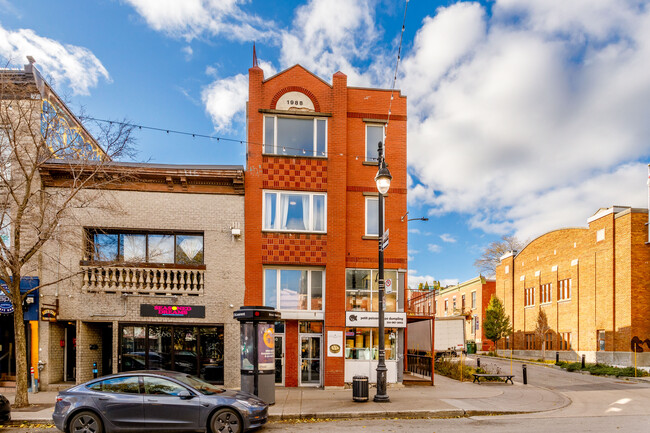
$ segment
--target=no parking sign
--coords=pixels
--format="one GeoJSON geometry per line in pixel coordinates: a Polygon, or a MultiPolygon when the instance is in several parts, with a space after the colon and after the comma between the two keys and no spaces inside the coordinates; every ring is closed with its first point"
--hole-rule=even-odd
{"type": "Polygon", "coordinates": [[[386,279],[385,282],[385,290],[386,294],[391,294],[393,290],[392,287],[392,279],[386,279]]]}

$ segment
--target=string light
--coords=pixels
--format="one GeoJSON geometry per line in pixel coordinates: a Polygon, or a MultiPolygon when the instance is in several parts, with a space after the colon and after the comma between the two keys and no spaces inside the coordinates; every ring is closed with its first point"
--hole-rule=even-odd
{"type": "Polygon", "coordinates": [[[397,77],[398,69],[401,58],[401,50],[403,42],[403,37],[405,30],[405,24],[407,11],[409,0],[406,0],[405,4],[403,20],[401,29],[400,40],[398,48],[397,58],[395,67],[394,76],[393,82],[391,88],[391,94],[386,125],[385,130],[385,136],[384,140],[385,142],[388,135],[388,127],[390,119],[393,99],[394,99],[394,93],[397,77]]]}

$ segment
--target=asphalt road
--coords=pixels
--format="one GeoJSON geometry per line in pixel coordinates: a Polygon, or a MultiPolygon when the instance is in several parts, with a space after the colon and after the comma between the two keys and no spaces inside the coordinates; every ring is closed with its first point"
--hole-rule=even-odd
{"type": "MultiPolygon", "coordinates": [[[[470,432],[520,433],[524,431],[528,433],[565,433],[588,432],[636,432],[645,431],[650,424],[650,415],[641,416],[567,417],[560,423],[555,419],[532,419],[526,416],[508,417],[494,417],[443,419],[392,419],[354,420],[319,422],[285,422],[271,423],[255,432],[259,433],[294,432],[324,432],[328,433],[363,432],[390,432],[401,433],[405,432],[452,433],[470,432]]],[[[50,433],[59,432],[54,428],[19,428],[11,427],[1,431],[5,433],[50,433]]]]}

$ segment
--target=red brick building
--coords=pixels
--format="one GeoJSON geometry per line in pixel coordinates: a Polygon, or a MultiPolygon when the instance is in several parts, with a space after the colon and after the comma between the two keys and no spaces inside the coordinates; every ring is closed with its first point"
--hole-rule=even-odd
{"type": "Polygon", "coordinates": [[[404,329],[406,322],[403,306],[407,263],[407,222],[401,218],[406,212],[406,99],[396,90],[391,104],[391,90],[348,87],[346,74],[338,72],[333,75],[331,84],[297,65],[265,80],[260,67],[249,68],[249,99],[247,109],[248,147],[245,189],[246,305],[265,305],[274,307],[282,312],[282,322],[276,323],[276,383],[288,386],[341,386],[360,372],[374,380],[378,337],[376,271],[378,263],[377,191],[374,180],[377,169],[377,143],[385,138],[386,160],[393,177],[385,202],[385,227],[390,229],[390,245],[385,252],[387,286],[386,309],[391,325],[387,325],[385,337],[389,383],[401,380],[404,329]]]}
{"type": "Polygon", "coordinates": [[[477,277],[453,286],[442,288],[438,291],[435,300],[435,317],[465,316],[466,320],[465,333],[466,340],[474,340],[477,344],[477,350],[491,350],[495,344],[489,340],[483,338],[483,322],[487,306],[491,298],[495,293],[495,280],[486,278],[480,275],[477,277]]]}
{"type": "Polygon", "coordinates": [[[505,309],[513,324],[514,338],[499,343],[499,348],[511,348],[512,342],[515,354],[539,357],[541,353],[542,339],[535,334],[536,321],[540,310],[545,311],[551,329],[543,337],[547,357],[554,357],[557,350],[563,359],[574,361],[584,354],[588,362],[598,362],[614,365],[633,365],[635,348],[639,365],[650,366],[650,281],[647,276],[650,271],[650,245],[648,241],[648,210],[615,206],[599,210],[587,220],[588,226],[584,228],[566,228],[549,232],[535,239],[519,252],[510,253],[503,256],[496,270],[496,296],[503,300],[505,309]]]}

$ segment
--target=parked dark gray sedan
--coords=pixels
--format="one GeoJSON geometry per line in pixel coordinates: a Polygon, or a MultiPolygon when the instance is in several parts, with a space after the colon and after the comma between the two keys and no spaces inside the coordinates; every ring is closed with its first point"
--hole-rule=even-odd
{"type": "Polygon", "coordinates": [[[58,429],[70,433],[107,433],[125,431],[148,431],[155,432],[170,431],[234,432],[238,433],[262,426],[267,420],[267,403],[247,392],[225,390],[186,373],[158,371],[136,371],[101,377],[61,392],[57,396],[53,419],[58,429]]]}

